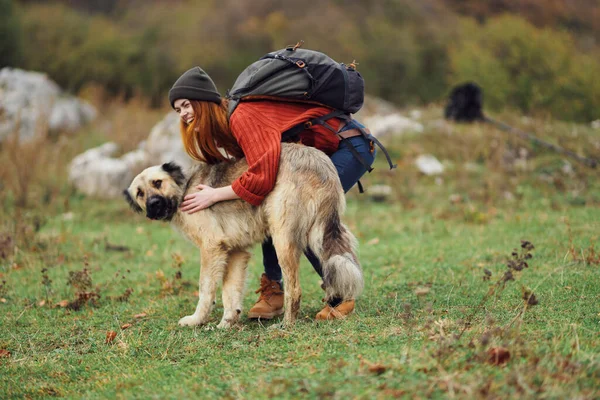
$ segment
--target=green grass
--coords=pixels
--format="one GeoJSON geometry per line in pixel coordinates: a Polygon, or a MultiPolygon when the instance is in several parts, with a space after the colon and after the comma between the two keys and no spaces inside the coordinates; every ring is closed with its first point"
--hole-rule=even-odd
{"type": "MultiPolygon", "coordinates": [[[[574,176],[561,172],[562,160],[539,153],[524,171],[513,171],[499,161],[498,151],[486,135],[500,141],[503,136],[486,132],[484,126],[462,128],[447,138],[434,131],[387,141],[401,167],[389,175],[382,157],[374,174],[364,179],[366,188],[379,182],[393,185],[394,194],[388,203],[373,203],[367,195],[350,194],[345,220],[360,241],[360,256],[365,276],[365,291],[357,303],[356,313],[344,321],[317,324],[313,318],[322,306],[318,277],[304,259],[301,271],[303,294],[299,320],[294,328],[282,329],[273,322],[258,323],[242,318],[241,324],[226,332],[215,329],[223,310],[219,300],[207,327],[179,328],[176,321],[194,311],[199,271],[199,252],[167,225],[146,220],[130,211],[124,201],[97,201],[72,194],[65,184],[48,204],[32,206],[17,213],[10,196],[3,198],[5,221],[20,216],[20,224],[2,223],[5,231],[20,225],[10,250],[0,263],[0,349],[11,353],[0,359],[0,399],[56,396],[74,398],[337,398],[512,398],[598,398],[600,383],[600,261],[595,250],[600,230],[600,191],[595,174],[575,166],[574,176]],[[536,246],[528,267],[490,297],[487,292],[503,276],[510,254],[523,240],[529,240],[536,246]],[[75,311],[58,304],[75,299],[76,288],[69,284],[69,273],[87,268],[100,299],[75,311]],[[442,180],[418,175],[410,161],[414,155],[429,151],[450,162],[442,180]],[[505,366],[487,363],[490,348],[505,347],[511,355],[505,366]],[[525,308],[523,290],[533,290],[540,304],[525,308]],[[117,300],[129,287],[134,290],[127,302],[117,300]],[[112,343],[105,343],[108,331],[118,332],[112,343]],[[43,268],[52,283],[43,285],[43,268]],[[493,273],[489,281],[484,280],[484,269],[493,273]],[[125,251],[113,250],[116,245],[125,246],[125,251]]],[[[257,248],[251,264],[245,310],[253,304],[260,274],[260,252],[257,248]]]]}
{"type": "MultiPolygon", "coordinates": [[[[0,348],[11,351],[11,357],[0,360],[0,398],[57,396],[76,397],[202,398],[331,397],[388,397],[397,395],[444,396],[526,395],[548,397],[595,396],[600,376],[598,361],[600,305],[599,265],[573,261],[569,251],[569,233],[563,218],[569,218],[575,248],[587,251],[598,230],[598,208],[504,210],[484,224],[442,220],[421,209],[403,210],[401,206],[370,203],[367,199],[351,201],[346,218],[361,241],[360,255],[367,283],[354,315],[344,322],[316,323],[312,318],[321,306],[317,275],[304,262],[301,276],[304,293],[300,319],[294,329],[269,329],[270,322],[261,324],[243,319],[241,325],[227,332],[214,329],[222,310],[218,305],[207,327],[178,328],[177,319],[194,311],[199,253],[165,224],[148,222],[129,212],[124,203],[87,201],[72,205],[73,220],[66,222],[60,214],[51,218],[20,263],[1,267],[6,303],[1,304],[0,348]],[[529,267],[496,298],[477,311],[465,335],[458,342],[451,339],[487,292],[490,283],[482,280],[484,267],[492,271],[492,282],[503,273],[505,260],[522,238],[532,241],[536,247],[529,267]],[[68,271],[81,270],[86,262],[102,297],[97,304],[74,311],[52,306],[63,299],[72,300],[74,290],[67,285],[68,271]],[[478,343],[484,331],[506,326],[523,307],[521,285],[532,288],[541,303],[526,310],[517,333],[514,327],[493,334],[487,346],[478,343]],[[481,357],[490,346],[506,346],[513,355],[504,367],[487,364],[481,357]],[[44,307],[38,304],[47,297],[40,270],[47,266],[52,291],[44,307]],[[172,254],[183,256],[182,282],[171,278],[179,267],[172,254]],[[127,303],[115,300],[128,286],[135,290],[127,303]],[[127,252],[105,250],[106,243],[128,246],[127,252]],[[106,332],[112,330],[119,333],[112,344],[105,344],[106,332]],[[173,291],[164,286],[164,279],[176,282],[173,291]],[[430,292],[418,296],[414,289],[427,287],[430,292]],[[128,330],[119,329],[125,323],[133,324],[128,330]],[[160,269],[166,278],[156,277],[160,269]]],[[[254,256],[248,288],[256,286],[262,269],[254,256]]],[[[252,305],[255,294],[246,295],[246,309],[252,305]]]]}

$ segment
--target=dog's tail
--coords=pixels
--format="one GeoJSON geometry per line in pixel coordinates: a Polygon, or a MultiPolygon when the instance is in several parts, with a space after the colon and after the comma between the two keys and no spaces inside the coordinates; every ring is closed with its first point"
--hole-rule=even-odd
{"type": "Polygon", "coordinates": [[[309,236],[309,247],[322,262],[323,281],[326,294],[325,301],[337,300],[341,301],[345,300],[356,299],[363,289],[363,276],[361,267],[356,255],[357,240],[340,219],[338,208],[333,207],[326,213],[322,213],[323,218],[312,229],[309,236]]]}

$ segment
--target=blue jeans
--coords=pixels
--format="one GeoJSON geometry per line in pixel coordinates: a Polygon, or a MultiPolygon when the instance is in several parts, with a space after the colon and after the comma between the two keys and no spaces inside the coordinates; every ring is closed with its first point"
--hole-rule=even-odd
{"type": "MultiPolygon", "coordinates": [[[[341,140],[337,150],[330,157],[337,170],[344,192],[346,192],[357,183],[367,170],[363,164],[357,159],[344,142],[348,141],[368,165],[372,165],[376,153],[370,140],[361,135],[341,140]]],[[[265,269],[265,273],[270,280],[281,281],[282,277],[282,273],[278,261],[275,249],[271,238],[270,237],[262,243],[263,259],[263,264],[265,269]]],[[[323,276],[321,263],[311,250],[312,249],[306,248],[305,255],[321,278],[323,276]]],[[[359,126],[364,128],[364,126],[353,120],[341,130],[344,131],[359,126]]]]}

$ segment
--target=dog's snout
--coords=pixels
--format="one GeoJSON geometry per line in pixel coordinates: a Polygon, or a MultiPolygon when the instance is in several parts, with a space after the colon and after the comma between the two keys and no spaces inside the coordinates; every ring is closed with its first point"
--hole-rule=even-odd
{"type": "Polygon", "coordinates": [[[163,201],[163,200],[161,197],[157,196],[151,196],[147,201],[147,208],[155,207],[160,205],[163,201]]]}
{"type": "Polygon", "coordinates": [[[160,196],[152,196],[147,199],[146,206],[147,217],[153,219],[160,219],[164,217],[165,209],[165,199],[160,196]]]}

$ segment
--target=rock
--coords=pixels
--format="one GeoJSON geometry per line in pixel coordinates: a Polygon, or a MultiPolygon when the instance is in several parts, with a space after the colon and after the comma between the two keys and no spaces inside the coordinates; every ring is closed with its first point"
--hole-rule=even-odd
{"type": "Polygon", "coordinates": [[[453,194],[451,194],[448,199],[450,203],[455,204],[461,203],[463,201],[463,197],[459,194],[455,193],[453,194]]]}
{"type": "Polygon", "coordinates": [[[353,115],[359,120],[376,115],[387,115],[391,114],[398,113],[398,108],[394,104],[383,99],[367,95],[365,97],[364,104],[360,111],[353,115]]]}
{"type": "Polygon", "coordinates": [[[95,119],[97,114],[95,108],[89,104],[72,97],[67,98],[60,98],[56,101],[49,119],[49,127],[52,132],[73,132],[81,128],[82,125],[95,119]]]}
{"type": "Polygon", "coordinates": [[[561,167],[561,171],[566,175],[571,176],[575,175],[575,172],[572,165],[569,161],[564,160],[563,162],[563,166],[561,167]]]}
{"type": "Polygon", "coordinates": [[[65,95],[57,85],[44,74],[6,67],[0,70],[0,142],[18,130],[20,140],[27,141],[35,137],[37,133],[45,133],[58,134],[64,132],[74,132],[96,117],[96,110],[89,104],[71,96],[65,95]]]}
{"type": "Polygon", "coordinates": [[[399,114],[395,113],[396,114],[384,115],[376,115],[365,119],[364,123],[371,131],[374,136],[379,137],[390,134],[419,133],[423,132],[424,129],[422,124],[414,121],[399,114]]]}
{"type": "Polygon", "coordinates": [[[594,129],[600,129],[600,119],[593,121],[590,123],[590,126],[594,129]]]}
{"type": "Polygon", "coordinates": [[[415,110],[411,110],[410,115],[409,113],[411,119],[416,120],[421,119],[422,115],[422,113],[420,110],[414,109],[415,110]]]}
{"type": "Polygon", "coordinates": [[[144,149],[140,149],[130,152],[119,158],[112,157],[118,150],[118,145],[112,142],[89,150],[75,157],[71,163],[69,176],[69,180],[78,190],[87,195],[102,198],[118,198],[122,195],[123,190],[127,188],[136,175],[148,166],[153,165],[144,149]]]}
{"type": "MultiPolygon", "coordinates": [[[[389,134],[419,133],[424,131],[422,124],[402,115],[394,104],[378,98],[369,96],[365,96],[365,100],[363,108],[353,116],[358,120],[363,123],[370,129],[372,134],[377,137],[389,134]]],[[[413,110],[410,115],[416,119],[421,118],[421,113],[417,110],[413,110]]]]}
{"type": "Polygon", "coordinates": [[[184,149],[180,134],[179,116],[176,113],[170,112],[157,124],[153,127],[147,140],[145,146],[149,160],[152,160],[153,165],[161,164],[167,162],[174,161],[184,169],[192,165],[193,161],[187,154],[184,149]]]}
{"type": "Polygon", "coordinates": [[[415,164],[419,170],[421,172],[426,175],[438,175],[444,172],[444,168],[442,164],[432,155],[421,155],[415,160],[415,164]]]}
{"type": "Polygon", "coordinates": [[[118,158],[113,157],[119,147],[114,143],[110,142],[89,150],[75,157],[71,163],[69,178],[70,182],[80,191],[89,196],[104,198],[119,198],[137,174],[147,167],[173,161],[185,169],[191,166],[194,162],[184,150],[179,131],[179,119],[176,113],[170,113],[153,127],[147,140],[139,144],[137,149],[118,158]]]}

